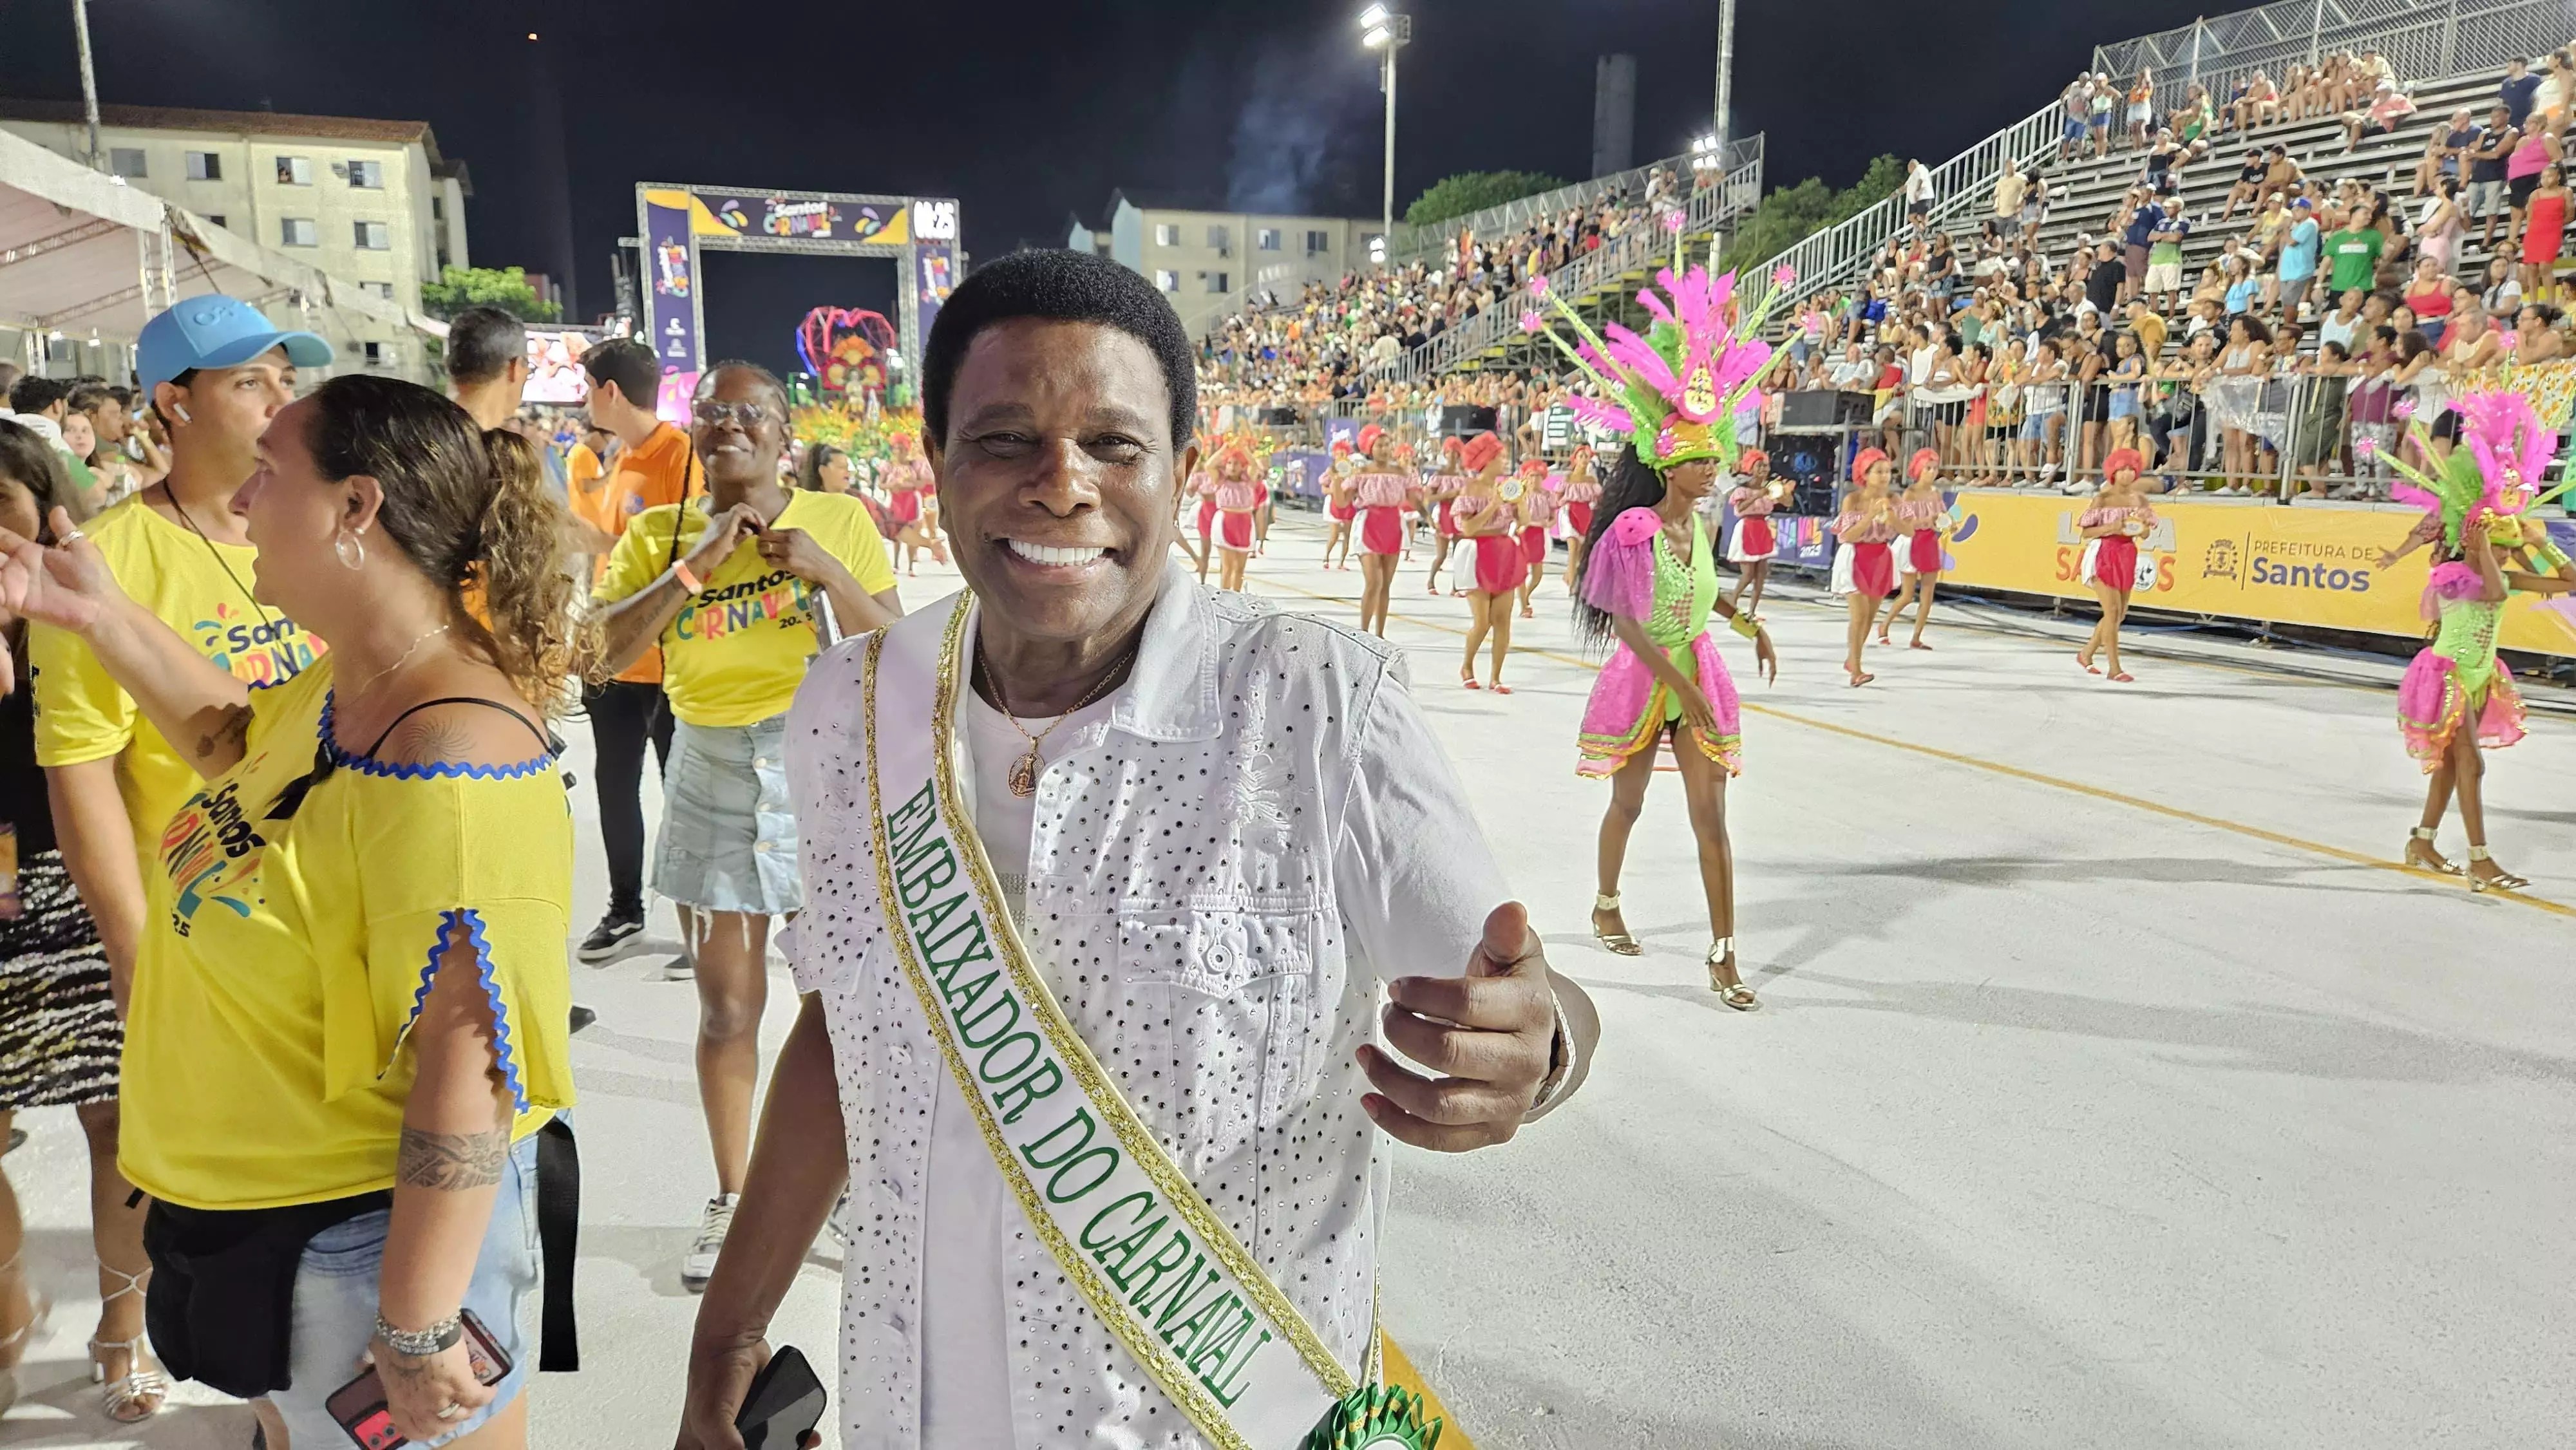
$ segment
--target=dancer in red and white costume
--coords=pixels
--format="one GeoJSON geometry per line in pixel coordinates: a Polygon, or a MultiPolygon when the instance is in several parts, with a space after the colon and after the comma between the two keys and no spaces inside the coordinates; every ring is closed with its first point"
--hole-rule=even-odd
{"type": "Polygon", "coordinates": [[[1942,495],[1939,456],[1933,449],[1919,449],[1908,463],[1909,485],[1893,506],[1900,537],[1894,550],[1901,587],[1879,622],[1877,641],[1882,646],[1893,645],[1888,631],[1910,601],[1916,603],[1917,611],[1909,648],[1931,651],[1923,636],[1943,564],[1943,541],[1951,527],[1946,502],[1942,495]]]}
{"type": "Polygon", "coordinates": [[[1518,504],[1520,516],[1519,536],[1524,554],[1525,576],[1518,592],[1520,618],[1535,618],[1531,597],[1543,576],[1550,548],[1549,535],[1561,501],[1557,493],[1547,487],[1548,471],[1544,460],[1533,456],[1522,464],[1516,477],[1523,489],[1518,504]]]}
{"type": "Polygon", "coordinates": [[[1211,458],[1208,464],[1190,474],[1184,497],[1183,507],[1196,507],[1197,573],[1199,580],[1204,583],[1211,563],[1215,558],[1214,527],[1218,512],[1216,497],[1218,481],[1211,458]]]}
{"type": "Polygon", "coordinates": [[[1861,668],[1863,652],[1878,606],[1893,591],[1895,570],[1890,545],[1898,531],[1889,487],[1894,464],[1886,453],[1870,447],[1856,457],[1852,466],[1854,485],[1834,526],[1842,546],[1837,552],[1837,577],[1848,571],[1844,591],[1848,607],[1846,670],[1853,688],[1869,684],[1875,677],[1861,668]]]}
{"type": "Polygon", "coordinates": [[[1568,557],[1564,579],[1569,594],[1576,590],[1596,504],[1602,493],[1602,484],[1597,476],[1595,451],[1589,444],[1577,446],[1570,457],[1560,498],[1568,533],[1568,557]]]}
{"type": "Polygon", "coordinates": [[[1361,442],[1356,452],[1348,439],[1335,441],[1332,462],[1322,479],[1328,534],[1324,549],[1324,569],[1329,570],[1348,567],[1355,512],[1351,487],[1352,480],[1361,467],[1360,454],[1365,453],[1371,434],[1380,430],[1373,424],[1360,433],[1361,442]],[[1339,548],[1342,562],[1335,564],[1335,550],[1339,548]]]}
{"type": "Polygon", "coordinates": [[[906,575],[913,575],[919,554],[926,550],[941,564],[947,563],[947,553],[936,526],[936,478],[916,439],[906,434],[897,439],[895,460],[888,477],[890,495],[889,516],[896,528],[894,542],[904,549],[906,575]]]}
{"type": "Polygon", "coordinates": [[[2106,653],[2110,682],[2131,683],[2135,679],[2120,666],[2119,634],[2136,580],[2139,544],[2159,522],[2139,483],[2144,466],[2142,456],[2132,448],[2112,451],[2104,460],[2105,485],[2077,523],[2086,543],[2079,574],[2100,601],[2101,616],[2086,646],[2077,652],[2078,661],[2090,675],[2104,673],[2093,661],[2097,653],[2106,653]]]}
{"type": "Polygon", "coordinates": [[[1239,592],[1244,588],[1247,563],[1258,545],[1258,519],[1269,493],[1259,477],[1249,448],[1240,439],[1228,441],[1218,454],[1212,469],[1216,479],[1213,500],[1217,513],[1215,543],[1219,556],[1219,589],[1239,592]]]}
{"type": "Polygon", "coordinates": [[[1728,504],[1737,517],[1726,538],[1725,558],[1739,568],[1739,578],[1729,602],[1758,619],[1761,600],[1772,561],[1778,551],[1778,534],[1772,515],[1788,496],[1788,481],[1773,478],[1767,451],[1747,447],[1737,457],[1744,475],[1729,495],[1728,504]],[[1749,588],[1751,604],[1742,602],[1749,588]]]}
{"type": "Polygon", "coordinates": [[[1412,478],[1385,459],[1390,447],[1384,431],[1373,425],[1361,433],[1363,459],[1349,481],[1349,492],[1356,510],[1363,585],[1360,608],[1360,628],[1384,637],[1397,565],[1408,543],[1408,517],[1416,488],[1412,478]]]}
{"type": "MultiPolygon", "coordinates": [[[[1426,594],[1440,593],[1440,566],[1449,562],[1449,554],[1458,544],[1458,494],[1467,484],[1466,465],[1458,461],[1467,445],[1457,438],[1440,439],[1440,463],[1422,483],[1422,498],[1431,505],[1432,525],[1440,540],[1440,551],[1431,556],[1431,578],[1422,585],[1426,594]]],[[[1464,599],[1467,592],[1463,587],[1452,587],[1449,592],[1464,599]]],[[[1452,586],[1456,586],[1459,578],[1454,572],[1448,577],[1452,586]]]]}
{"type": "Polygon", "coordinates": [[[1510,647],[1514,605],[1527,571],[1526,555],[1519,536],[1521,497],[1526,488],[1518,478],[1502,476],[1503,443],[1489,431],[1467,442],[1460,459],[1468,474],[1452,510],[1452,520],[1472,554],[1471,579],[1466,594],[1472,619],[1462,665],[1462,683],[1469,689],[1481,688],[1474,671],[1479,650],[1491,638],[1491,688],[1498,694],[1511,694],[1500,675],[1510,647]]]}

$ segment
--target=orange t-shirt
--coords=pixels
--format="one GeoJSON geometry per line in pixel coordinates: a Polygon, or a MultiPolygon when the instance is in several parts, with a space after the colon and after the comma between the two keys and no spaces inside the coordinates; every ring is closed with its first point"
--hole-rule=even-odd
{"type": "MultiPolygon", "coordinates": [[[[587,521],[613,536],[621,536],[631,518],[647,509],[678,504],[703,488],[689,434],[668,422],[662,422],[643,443],[625,449],[602,487],[589,496],[589,510],[576,509],[587,521]]],[[[655,646],[617,677],[620,681],[659,684],[664,676],[660,652],[655,646]]]]}

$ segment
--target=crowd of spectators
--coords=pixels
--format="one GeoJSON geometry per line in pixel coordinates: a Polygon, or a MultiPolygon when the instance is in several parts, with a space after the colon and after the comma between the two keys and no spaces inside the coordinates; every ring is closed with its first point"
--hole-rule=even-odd
{"type": "MultiPolygon", "coordinates": [[[[2353,170],[2329,182],[2307,172],[2408,124],[2416,105],[2377,52],[2332,55],[2276,84],[2257,71],[2217,101],[2194,87],[2177,110],[2158,113],[2150,76],[2123,88],[2094,73],[2065,88],[2062,164],[2135,154],[2140,169],[2116,203],[2053,254],[2039,239],[2056,201],[2047,178],[2007,167],[1967,242],[1920,221],[1892,237],[1862,286],[1803,304],[1792,321],[1781,386],[1869,391],[1890,451],[1920,432],[1962,483],[2075,490],[2094,487],[2110,450],[2140,449],[2167,489],[2363,498],[2384,496],[2390,450],[2410,412],[2432,416],[2463,382],[2570,354],[2559,298],[2569,195],[2561,165],[2576,89],[2576,61],[2564,50],[2508,67],[2484,116],[2464,108],[2430,130],[2423,152],[2374,176],[2353,170]],[[2263,133],[2322,118],[2340,121],[2343,134],[2297,153],[2263,133]],[[2243,137],[2223,198],[2207,183],[2187,205],[2186,179],[2222,162],[2221,133],[2243,137]],[[2190,245],[2216,233],[2216,252],[2190,245]]],[[[2521,377],[2519,385],[2564,388],[2558,378],[2521,377]]]]}
{"type": "Polygon", "coordinates": [[[1201,392],[1214,404],[1254,408],[1300,408],[1365,397],[1383,386],[1377,376],[1408,352],[1500,305],[1519,308],[1513,294],[1531,275],[1550,273],[1619,239],[1680,201],[1683,185],[1669,167],[1657,167],[1627,192],[1555,211],[1506,236],[1481,237],[1463,227],[1446,240],[1439,256],[1394,268],[1350,273],[1336,281],[1311,283],[1292,298],[1261,297],[1211,326],[1201,346],[1201,392]]]}

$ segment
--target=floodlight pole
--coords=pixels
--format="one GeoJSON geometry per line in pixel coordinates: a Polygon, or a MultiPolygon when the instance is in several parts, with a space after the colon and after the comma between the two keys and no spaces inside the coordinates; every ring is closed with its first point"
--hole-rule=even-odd
{"type": "Polygon", "coordinates": [[[92,47],[86,12],[87,0],[72,0],[87,136],[87,163],[95,170],[100,162],[100,113],[95,80],[92,47]]]}

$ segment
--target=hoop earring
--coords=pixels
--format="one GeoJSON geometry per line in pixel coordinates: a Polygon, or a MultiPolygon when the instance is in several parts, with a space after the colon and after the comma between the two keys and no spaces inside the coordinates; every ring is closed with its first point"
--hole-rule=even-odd
{"type": "Polygon", "coordinates": [[[365,561],[365,551],[362,537],[344,528],[335,538],[334,552],[339,562],[346,568],[353,571],[361,569],[365,561]]]}

